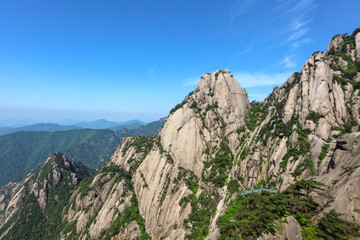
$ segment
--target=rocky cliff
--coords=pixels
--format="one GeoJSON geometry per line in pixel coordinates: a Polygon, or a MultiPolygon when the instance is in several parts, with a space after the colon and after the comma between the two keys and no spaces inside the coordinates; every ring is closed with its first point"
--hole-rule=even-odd
{"type": "MultiPolygon", "coordinates": [[[[280,87],[276,87],[264,102],[249,102],[246,92],[226,69],[202,76],[196,89],[171,111],[160,134],[156,136],[125,138],[101,171],[78,184],[78,180],[71,180],[68,185],[72,190],[62,210],[59,227],[51,237],[63,239],[232,239],[239,237],[246,239],[329,239],[330,234],[335,239],[359,237],[360,211],[359,175],[360,154],[360,32],[356,29],[352,35],[337,35],[331,40],[327,52],[315,52],[302,68],[300,73],[295,73],[280,87]]],[[[49,207],[49,196],[46,189],[54,189],[60,178],[53,172],[51,180],[42,180],[31,175],[22,182],[5,186],[0,190],[0,233],[2,237],[11,236],[11,227],[19,221],[14,217],[24,203],[24,191],[32,193],[39,207],[39,211],[46,212],[49,207]],[[34,187],[24,187],[30,181],[34,187]]]]}
{"type": "Polygon", "coordinates": [[[26,236],[30,239],[46,238],[48,236],[59,232],[61,224],[61,212],[69,200],[72,190],[78,185],[81,180],[94,174],[94,171],[88,169],[80,163],[75,163],[68,161],[64,155],[59,153],[54,153],[49,156],[40,170],[29,175],[22,181],[18,183],[10,183],[0,189],[0,238],[22,239],[26,236]]]}

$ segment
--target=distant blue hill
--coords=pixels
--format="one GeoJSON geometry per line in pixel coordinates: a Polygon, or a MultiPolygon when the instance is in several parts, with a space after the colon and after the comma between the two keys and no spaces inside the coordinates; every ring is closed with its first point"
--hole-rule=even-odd
{"type": "Polygon", "coordinates": [[[82,128],[74,125],[64,126],[58,124],[50,123],[36,123],[38,124],[29,125],[27,126],[14,128],[10,127],[4,127],[0,128],[0,136],[13,133],[15,132],[24,131],[43,131],[48,132],[63,131],[75,129],[79,129],[82,128]]]}
{"type": "Polygon", "coordinates": [[[142,125],[145,125],[149,123],[147,123],[137,119],[132,119],[134,120],[130,120],[123,122],[118,122],[118,125],[127,125],[131,124],[138,123],[142,125]]]}
{"type": "Polygon", "coordinates": [[[131,120],[123,122],[117,122],[109,121],[105,119],[99,119],[99,120],[88,122],[83,122],[85,121],[73,123],[75,124],[74,125],[84,128],[95,129],[109,129],[120,126],[121,125],[128,125],[136,123],[138,123],[141,125],[145,125],[145,123],[139,120],[131,120]]]}
{"type": "Polygon", "coordinates": [[[109,128],[111,130],[115,131],[126,128],[126,129],[133,130],[137,129],[144,126],[144,125],[138,122],[136,122],[132,123],[124,124],[109,128]]]}
{"type": "MultiPolygon", "coordinates": [[[[124,128],[118,128],[117,130],[113,129],[111,130],[115,130],[117,135],[120,136],[142,136],[155,135],[159,134],[159,133],[164,125],[166,118],[160,118],[162,119],[157,120],[135,129],[130,129],[126,127],[124,128]]],[[[126,125],[124,126],[128,126],[130,125],[126,125]]]]}
{"type": "Polygon", "coordinates": [[[17,127],[0,127],[0,136],[16,132],[23,131],[43,131],[48,132],[65,131],[75,129],[80,129],[84,128],[89,129],[109,129],[113,131],[117,131],[121,129],[134,130],[138,129],[145,126],[146,124],[145,122],[138,120],[131,120],[123,122],[117,122],[109,121],[105,119],[99,119],[99,120],[88,122],[77,122],[71,125],[62,125],[54,123],[39,123],[25,126],[17,127]]]}

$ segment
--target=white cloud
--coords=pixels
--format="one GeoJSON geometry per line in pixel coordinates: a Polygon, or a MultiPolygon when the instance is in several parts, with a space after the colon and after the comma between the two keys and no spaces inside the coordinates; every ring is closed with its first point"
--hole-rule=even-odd
{"type": "Polygon", "coordinates": [[[292,72],[277,73],[273,73],[269,74],[260,72],[252,73],[244,72],[234,73],[235,80],[236,78],[242,87],[250,87],[263,86],[267,86],[282,85],[292,74],[292,72]]]}
{"type": "Polygon", "coordinates": [[[297,48],[301,46],[300,42],[298,41],[296,41],[289,46],[292,48],[297,48]]]}
{"type": "Polygon", "coordinates": [[[192,77],[194,78],[189,78],[185,79],[185,80],[182,84],[182,86],[186,87],[189,86],[196,86],[200,80],[200,78],[196,77],[192,77]]]}
{"type": "Polygon", "coordinates": [[[152,67],[147,67],[147,73],[150,77],[154,77],[155,75],[154,69],[153,71],[151,68],[152,67]]]}
{"type": "Polygon", "coordinates": [[[301,21],[297,18],[293,20],[291,20],[293,21],[287,24],[280,30],[279,30],[277,34],[280,35],[289,34],[289,33],[297,31],[303,27],[304,27],[309,24],[312,20],[309,19],[305,21],[301,21]]]}
{"type": "Polygon", "coordinates": [[[294,33],[289,37],[289,41],[293,41],[296,40],[301,37],[309,31],[311,29],[306,28],[308,29],[301,29],[294,33]]]}
{"type": "Polygon", "coordinates": [[[280,9],[284,10],[282,14],[280,14],[279,19],[282,19],[284,23],[285,23],[281,29],[278,33],[278,36],[284,36],[281,44],[290,44],[290,47],[294,49],[306,44],[310,40],[303,40],[304,36],[309,32],[311,28],[310,24],[313,20],[313,15],[310,14],[317,7],[316,0],[300,0],[298,1],[285,1],[279,4],[280,9]]]}
{"type": "Polygon", "coordinates": [[[302,1],[298,1],[296,5],[288,10],[286,13],[290,15],[297,15],[298,17],[302,17],[304,16],[314,9],[314,8],[318,5],[314,4],[314,0],[300,0],[302,1]]]}
{"type": "Polygon", "coordinates": [[[291,48],[295,48],[294,49],[299,47],[303,45],[311,42],[313,40],[309,38],[305,38],[307,39],[304,39],[300,41],[296,41],[290,45],[291,48]]]}
{"type": "Polygon", "coordinates": [[[292,58],[291,56],[286,56],[282,62],[280,63],[284,65],[285,65],[286,68],[294,68],[296,67],[296,63],[295,62],[292,58]]]}
{"type": "Polygon", "coordinates": [[[295,19],[291,24],[290,26],[291,30],[295,31],[311,22],[313,20],[308,20],[304,22],[302,22],[298,19],[295,19]]]}

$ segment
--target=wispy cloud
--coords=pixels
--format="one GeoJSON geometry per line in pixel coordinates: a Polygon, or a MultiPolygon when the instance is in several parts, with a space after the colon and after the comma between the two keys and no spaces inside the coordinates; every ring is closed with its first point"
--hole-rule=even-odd
{"type": "Polygon", "coordinates": [[[286,14],[298,16],[296,17],[302,17],[312,11],[312,10],[318,5],[314,4],[314,0],[299,0],[301,1],[297,1],[297,3],[292,7],[286,11],[286,14]]]}
{"type": "Polygon", "coordinates": [[[183,87],[192,86],[196,86],[200,80],[200,78],[198,77],[194,77],[192,78],[188,78],[183,81],[182,85],[183,87]]]}
{"type": "Polygon", "coordinates": [[[297,66],[295,61],[293,60],[291,56],[286,56],[281,63],[282,64],[287,68],[295,68],[297,66]]]}
{"type": "Polygon", "coordinates": [[[252,73],[244,72],[239,72],[234,74],[234,76],[243,88],[244,87],[267,86],[280,85],[281,85],[290,77],[292,73],[291,72],[277,73],[271,73],[271,74],[259,72],[252,73]]]}
{"type": "Polygon", "coordinates": [[[311,29],[308,28],[306,29],[300,29],[292,34],[289,38],[289,41],[293,41],[296,40],[301,37],[305,34],[311,29]]]}
{"type": "Polygon", "coordinates": [[[311,22],[313,20],[309,20],[302,22],[298,19],[295,19],[290,25],[290,29],[295,31],[296,30],[297,30],[311,22]]]}
{"type": "Polygon", "coordinates": [[[291,48],[296,48],[309,42],[309,39],[303,41],[302,38],[311,30],[310,25],[314,18],[310,14],[317,6],[314,0],[301,0],[299,1],[288,1],[281,3],[283,9],[283,13],[279,15],[279,19],[286,20],[287,24],[286,24],[277,32],[278,36],[282,36],[285,40],[280,44],[290,44],[291,48]]]}
{"type": "Polygon", "coordinates": [[[227,3],[229,11],[230,24],[229,24],[228,28],[231,29],[235,20],[251,10],[251,9],[255,4],[258,0],[228,0],[227,3]]]}
{"type": "Polygon", "coordinates": [[[299,41],[297,41],[294,42],[289,46],[294,49],[299,47],[303,45],[311,42],[313,40],[309,38],[307,38],[299,41]]]}
{"type": "Polygon", "coordinates": [[[147,67],[147,73],[150,77],[154,77],[155,75],[155,71],[150,68],[152,67],[147,67]]]}

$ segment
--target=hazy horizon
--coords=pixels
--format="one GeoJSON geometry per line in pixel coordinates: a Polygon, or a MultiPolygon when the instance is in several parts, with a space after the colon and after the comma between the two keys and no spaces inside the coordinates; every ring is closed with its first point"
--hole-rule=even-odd
{"type": "Polygon", "coordinates": [[[0,128],[3,127],[8,127],[15,128],[20,127],[37,124],[40,123],[48,123],[57,124],[65,126],[72,125],[76,125],[76,123],[88,122],[94,122],[100,120],[106,120],[106,121],[118,123],[120,125],[127,122],[132,121],[139,121],[145,124],[161,119],[162,118],[146,120],[136,118],[128,119],[119,119],[121,120],[115,119],[98,118],[86,119],[71,119],[67,118],[61,119],[62,118],[50,120],[51,119],[38,119],[38,120],[27,118],[22,119],[8,118],[3,118],[5,119],[0,119],[0,128]]]}
{"type": "Polygon", "coordinates": [[[0,127],[17,126],[24,125],[22,126],[38,123],[57,123],[61,125],[70,125],[76,122],[90,122],[102,119],[109,121],[118,122],[124,122],[134,120],[139,120],[143,122],[147,123],[158,120],[161,118],[168,116],[166,115],[162,116],[157,114],[151,114],[144,113],[143,115],[137,114],[127,114],[112,112],[103,112],[69,111],[63,110],[25,109],[2,109],[0,106],[0,110],[2,113],[0,119],[0,127]]]}

